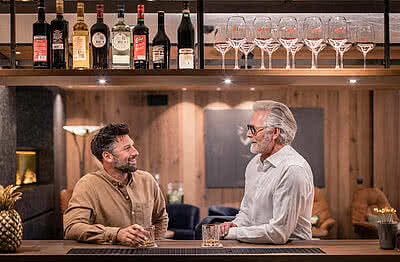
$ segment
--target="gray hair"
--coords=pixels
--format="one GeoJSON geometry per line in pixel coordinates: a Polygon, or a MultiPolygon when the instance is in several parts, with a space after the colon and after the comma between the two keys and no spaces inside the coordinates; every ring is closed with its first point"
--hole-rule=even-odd
{"type": "Polygon", "coordinates": [[[253,111],[264,111],[269,113],[269,115],[264,121],[264,127],[273,128],[280,128],[280,134],[278,138],[277,142],[282,145],[286,145],[291,144],[295,136],[297,129],[297,124],[291,111],[285,104],[277,102],[270,100],[264,100],[260,101],[256,101],[253,107],[253,111]]]}

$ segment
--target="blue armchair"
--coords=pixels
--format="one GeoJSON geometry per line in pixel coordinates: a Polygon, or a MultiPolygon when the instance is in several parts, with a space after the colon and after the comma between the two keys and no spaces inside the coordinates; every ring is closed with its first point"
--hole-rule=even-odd
{"type": "Polygon", "coordinates": [[[236,216],[240,210],[237,208],[222,206],[213,205],[209,207],[208,212],[208,216],[236,216]]]}
{"type": "Polygon", "coordinates": [[[199,223],[200,217],[200,210],[198,207],[188,204],[167,204],[167,210],[169,218],[168,229],[169,231],[173,231],[174,233],[173,239],[178,240],[191,240],[195,239],[195,226],[199,223]]]}

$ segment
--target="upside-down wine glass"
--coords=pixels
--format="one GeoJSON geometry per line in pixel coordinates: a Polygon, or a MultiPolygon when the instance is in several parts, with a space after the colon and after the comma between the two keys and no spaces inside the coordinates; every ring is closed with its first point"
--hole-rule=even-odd
{"type": "Polygon", "coordinates": [[[340,68],[343,69],[344,67],[344,53],[345,53],[352,47],[352,43],[350,42],[346,42],[348,43],[344,43],[340,48],[339,46],[340,60],[340,68]]]}
{"type": "Polygon", "coordinates": [[[304,42],[302,41],[300,41],[296,43],[289,48],[290,50],[290,52],[292,56],[292,67],[294,70],[295,66],[295,56],[298,51],[304,46],[304,42]]]}
{"type": "Polygon", "coordinates": [[[229,44],[226,32],[226,25],[216,25],[213,37],[214,37],[214,47],[222,56],[222,69],[225,69],[225,54],[231,49],[231,45],[229,44]]]}
{"type": "Polygon", "coordinates": [[[362,52],[364,60],[364,69],[366,69],[366,57],[369,52],[374,49],[375,45],[375,35],[373,26],[368,24],[362,24],[364,25],[360,25],[357,27],[356,36],[356,43],[357,49],[361,52],[362,52]]]}
{"type": "Polygon", "coordinates": [[[265,16],[261,17],[256,17],[253,21],[253,28],[255,37],[254,40],[255,44],[260,48],[261,52],[261,65],[260,69],[265,69],[264,62],[264,53],[266,46],[266,44],[271,43],[273,39],[272,36],[272,22],[270,17],[266,17],[265,16]]]}
{"type": "Polygon", "coordinates": [[[252,26],[248,25],[246,27],[246,33],[245,42],[241,44],[239,48],[241,52],[245,55],[245,68],[247,71],[248,67],[248,56],[250,52],[252,52],[256,45],[254,39],[254,31],[252,26]]]}
{"type": "Polygon", "coordinates": [[[322,44],[317,47],[319,48],[316,48],[315,53],[315,67],[318,68],[318,62],[319,54],[327,45],[327,44],[323,42],[324,43],[320,43],[322,44]]]}
{"type": "Polygon", "coordinates": [[[348,34],[347,23],[345,17],[339,16],[335,16],[337,17],[331,17],[328,22],[328,40],[330,45],[335,49],[336,53],[336,64],[335,69],[340,69],[339,62],[339,48],[343,45],[348,41],[348,34]]]}
{"type": "Polygon", "coordinates": [[[246,23],[244,17],[240,16],[233,16],[228,19],[227,26],[227,34],[230,45],[235,49],[235,65],[234,69],[240,69],[238,63],[238,52],[241,45],[245,42],[246,42],[246,28],[247,30],[246,23]]]}
{"type": "Polygon", "coordinates": [[[317,67],[315,61],[315,57],[316,57],[315,53],[319,46],[323,43],[324,39],[324,35],[322,22],[320,18],[315,16],[311,16],[313,17],[307,17],[304,22],[303,26],[304,28],[303,33],[304,31],[304,41],[305,45],[309,47],[312,53],[312,62],[311,69],[316,69],[317,67]]]}
{"type": "Polygon", "coordinates": [[[280,46],[281,45],[280,42],[274,41],[271,42],[266,44],[265,46],[265,50],[267,51],[269,58],[269,69],[272,69],[272,55],[280,46]]]}
{"type": "Polygon", "coordinates": [[[291,46],[294,46],[298,41],[298,26],[297,19],[294,17],[289,16],[287,17],[282,17],[279,22],[278,28],[279,32],[279,40],[282,45],[286,50],[287,52],[286,65],[286,69],[290,69],[290,61],[289,57],[290,51],[291,46]]]}

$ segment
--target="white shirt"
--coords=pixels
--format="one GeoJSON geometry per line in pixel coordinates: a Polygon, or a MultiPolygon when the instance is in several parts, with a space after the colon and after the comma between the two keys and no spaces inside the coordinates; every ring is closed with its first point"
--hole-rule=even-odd
{"type": "Polygon", "coordinates": [[[282,244],[287,242],[289,238],[308,240],[312,238],[311,221],[314,192],[313,187],[313,177],[311,168],[305,159],[288,144],[266,159],[262,163],[260,159],[261,154],[256,155],[247,166],[245,174],[245,193],[241,204],[240,211],[232,222],[239,227],[231,227],[228,234],[224,239],[237,239],[245,242],[260,243],[269,243],[282,244]]]}

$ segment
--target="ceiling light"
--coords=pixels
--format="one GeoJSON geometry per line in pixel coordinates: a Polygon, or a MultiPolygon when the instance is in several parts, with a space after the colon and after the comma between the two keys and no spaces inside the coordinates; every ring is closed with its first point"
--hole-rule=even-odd
{"type": "Polygon", "coordinates": [[[219,87],[215,89],[217,90],[215,91],[221,91],[221,88],[219,87]]]}
{"type": "Polygon", "coordinates": [[[252,87],[251,86],[250,91],[255,91],[255,89],[256,88],[252,87]]]}
{"type": "Polygon", "coordinates": [[[355,84],[359,81],[356,79],[351,79],[350,78],[349,83],[354,84],[355,84]]]}
{"type": "Polygon", "coordinates": [[[231,79],[225,79],[224,82],[226,84],[231,84],[232,83],[231,79]]]}
{"type": "Polygon", "coordinates": [[[183,88],[180,90],[184,91],[187,91],[187,88],[183,88]]]}
{"type": "Polygon", "coordinates": [[[16,55],[20,55],[22,53],[20,51],[16,51],[16,55]]]}
{"type": "Polygon", "coordinates": [[[104,79],[99,79],[98,82],[100,84],[106,84],[107,81],[104,79]]]}

